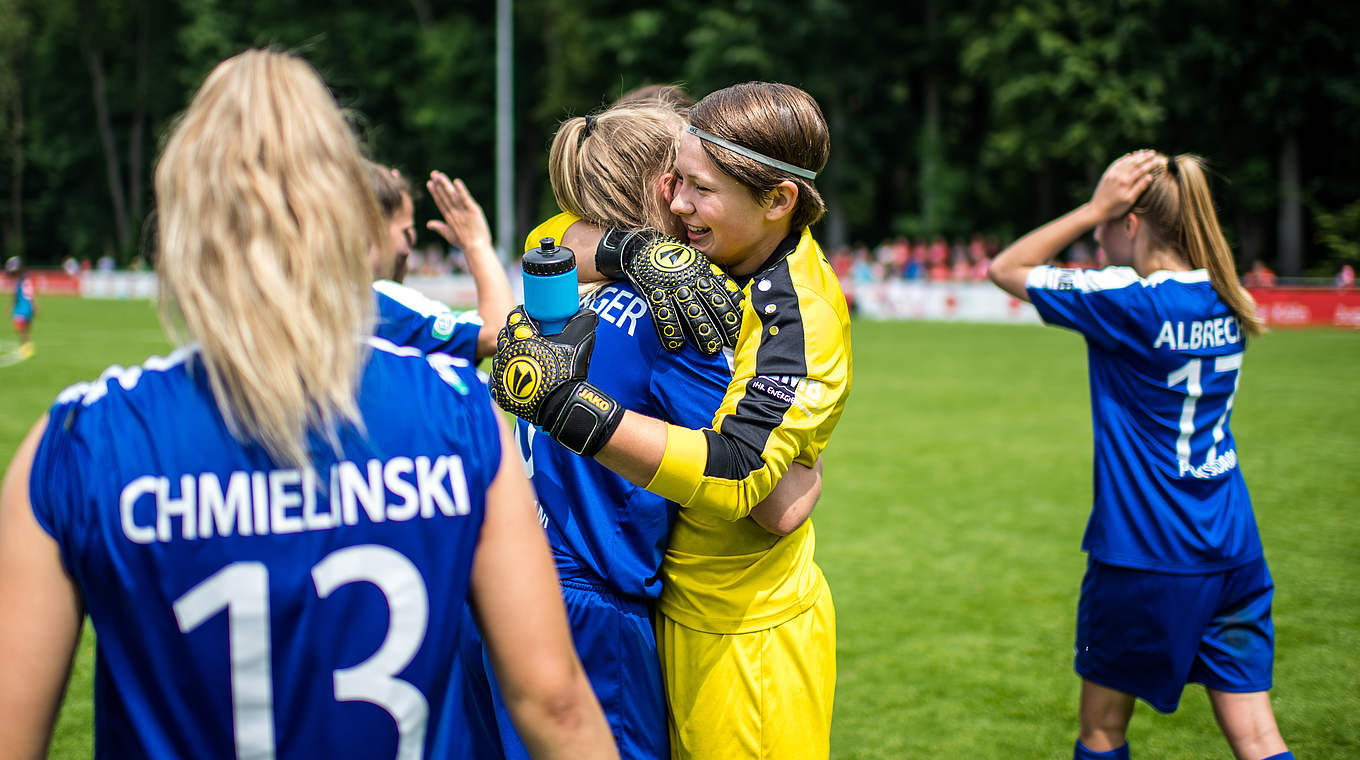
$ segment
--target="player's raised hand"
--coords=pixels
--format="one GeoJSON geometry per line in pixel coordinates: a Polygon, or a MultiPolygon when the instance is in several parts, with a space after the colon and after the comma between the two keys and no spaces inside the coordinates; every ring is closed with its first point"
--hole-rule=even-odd
{"type": "Polygon", "coordinates": [[[610,229],[603,235],[596,251],[596,268],[604,275],[617,279],[626,278],[638,288],[647,300],[658,338],[668,351],[679,352],[687,340],[706,355],[716,354],[724,346],[735,347],[740,326],[743,295],[740,288],[718,267],[696,250],[675,238],[656,233],[610,229]]]}
{"type": "Polygon", "coordinates": [[[1165,163],[1165,159],[1159,156],[1156,151],[1145,149],[1126,154],[1115,160],[1104,172],[1092,196],[1091,204],[1103,220],[1111,220],[1125,215],[1152,182],[1152,172],[1154,168],[1165,163]]]}
{"type": "Polygon", "coordinates": [[[612,398],[586,380],[595,338],[596,314],[587,308],[578,311],[558,335],[542,335],[538,325],[520,306],[511,311],[506,325],[499,334],[490,379],[493,397],[503,409],[540,427],[569,449],[579,454],[593,456],[612,434],[622,418],[624,410],[612,398]]]}
{"type": "Polygon", "coordinates": [[[491,235],[486,217],[480,206],[470,194],[461,179],[450,180],[445,174],[436,170],[431,172],[426,186],[439,210],[443,220],[430,220],[425,226],[441,236],[450,244],[466,250],[481,247],[491,249],[491,235]]]}

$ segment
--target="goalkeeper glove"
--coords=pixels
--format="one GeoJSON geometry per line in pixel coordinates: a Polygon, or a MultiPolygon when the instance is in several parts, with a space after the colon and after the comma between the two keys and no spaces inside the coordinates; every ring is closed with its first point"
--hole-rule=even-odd
{"type": "Polygon", "coordinates": [[[613,279],[627,279],[635,285],[647,299],[658,338],[668,351],[679,352],[687,339],[706,355],[716,354],[724,346],[735,347],[741,321],[742,290],[724,272],[693,248],[675,238],[656,233],[609,229],[596,247],[596,270],[613,279]]]}
{"type": "Polygon", "coordinates": [[[545,336],[521,306],[513,310],[499,334],[490,378],[492,395],[503,409],[538,426],[571,451],[592,457],[613,434],[623,416],[623,408],[608,395],[585,380],[595,340],[596,313],[588,309],[578,311],[558,335],[545,336]]]}

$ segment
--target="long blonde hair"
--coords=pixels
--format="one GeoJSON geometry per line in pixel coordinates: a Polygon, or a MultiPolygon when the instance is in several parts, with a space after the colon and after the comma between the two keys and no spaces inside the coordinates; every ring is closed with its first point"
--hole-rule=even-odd
{"type": "Polygon", "coordinates": [[[360,337],[371,333],[374,318],[367,250],[383,238],[383,220],[366,182],[366,167],[357,142],[332,96],[313,68],[299,58],[277,51],[249,50],[219,64],[205,79],[165,145],[155,172],[161,315],[167,328],[180,342],[197,341],[217,405],[234,435],[260,443],[279,462],[309,468],[308,431],[319,431],[335,445],[337,425],[344,419],[361,426],[355,394],[365,351],[360,337]]]}
{"type": "Polygon", "coordinates": [[[1153,170],[1153,181],[1131,210],[1148,222],[1152,245],[1175,250],[1191,267],[1207,269],[1213,288],[1233,312],[1248,335],[1257,335],[1264,331],[1264,322],[1257,313],[1255,302],[1239,281],[1234,257],[1222,232],[1210,193],[1202,157],[1192,154],[1181,154],[1168,157],[1168,163],[1153,170]]]}
{"type": "Polygon", "coordinates": [[[658,191],[660,178],[674,164],[674,142],[686,121],[674,108],[659,101],[644,101],[614,106],[594,115],[569,119],[559,126],[550,151],[549,171],[552,188],[559,208],[598,226],[668,231],[670,215],[658,191]]]}

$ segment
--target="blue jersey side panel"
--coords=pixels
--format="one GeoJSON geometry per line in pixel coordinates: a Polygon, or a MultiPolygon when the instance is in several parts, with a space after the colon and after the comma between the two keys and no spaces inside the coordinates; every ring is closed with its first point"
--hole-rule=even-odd
{"type": "Polygon", "coordinates": [[[1181,273],[1159,272],[1144,280],[1131,269],[1079,270],[1040,266],[1028,278],[1028,294],[1044,321],[1080,332],[1087,340],[1094,437],[1094,505],[1082,547],[1107,564],[1170,572],[1211,572],[1230,568],[1258,558],[1262,552],[1250,500],[1239,466],[1230,421],[1246,340],[1230,308],[1217,296],[1204,269],[1181,273]]]}
{"type": "Polygon", "coordinates": [[[478,338],[483,322],[475,311],[456,312],[410,288],[390,281],[376,281],[373,286],[376,299],[378,320],[375,329],[375,335],[397,345],[414,347],[425,353],[441,353],[475,362],[478,338]]]}
{"type": "Polygon", "coordinates": [[[73,387],[58,397],[36,456],[30,486],[35,518],[58,542],[65,565],[78,584],[97,634],[96,756],[234,758],[235,752],[276,747],[277,756],[396,757],[399,740],[432,757],[464,757],[463,732],[447,731],[447,704],[458,687],[450,676],[488,487],[500,463],[500,448],[494,412],[485,386],[465,363],[446,357],[428,357],[374,338],[357,399],[367,432],[340,431],[341,457],[322,440],[312,440],[315,470],[305,472],[276,465],[260,447],[236,442],[218,412],[197,355],[185,352],[126,370],[113,368],[96,382],[73,387]]]}
{"type": "MultiPolygon", "coordinates": [[[[520,419],[515,433],[532,479],[561,577],[600,583],[618,593],[634,597],[655,598],[660,591],[659,569],[676,507],[673,503],[630,483],[593,460],[577,456],[520,419]]],[[[628,283],[612,283],[593,294],[588,304],[600,317],[588,378],[625,408],[693,429],[709,426],[732,374],[724,356],[705,357],[688,345],[681,353],[667,353],[657,341],[645,301],[628,283]]]]}

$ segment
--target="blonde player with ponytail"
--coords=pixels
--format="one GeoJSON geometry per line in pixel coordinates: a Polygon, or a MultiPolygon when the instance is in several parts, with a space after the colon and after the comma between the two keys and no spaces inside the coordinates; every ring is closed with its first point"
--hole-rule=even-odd
{"type": "Polygon", "coordinates": [[[1095,500],[1082,545],[1089,557],[1077,614],[1075,669],[1082,679],[1079,737],[1074,750],[1076,760],[1130,757],[1126,733],[1136,697],[1162,712],[1175,711],[1185,683],[1203,683],[1225,737],[1238,760],[1292,759],[1279,732],[1269,698],[1274,651],[1271,581],[1229,423],[1249,338],[1263,331],[1254,303],[1238,282],[1234,259],[1219,226],[1201,159],[1193,155],[1166,156],[1146,149],[1120,157],[1104,173],[1089,202],[1024,236],[996,257],[989,276],[1002,290],[1033,303],[1046,323],[1079,331],[1087,341],[1094,430],[1095,500]],[[1101,270],[1064,269],[1045,264],[1092,227],[1112,266],[1101,270]]]}
{"type": "Polygon", "coordinates": [[[374,338],[369,249],[386,234],[357,143],[326,86],[308,64],[288,54],[254,49],[227,60],[210,73],[171,132],[155,172],[163,311],[183,349],[66,389],[16,452],[0,494],[0,746],[8,757],[43,756],[86,614],[96,630],[95,757],[472,758],[452,671],[466,599],[475,609],[512,716],[536,757],[618,758],[604,718],[574,653],[545,538],[535,519],[532,494],[484,385],[466,361],[430,356],[374,338]]]}

